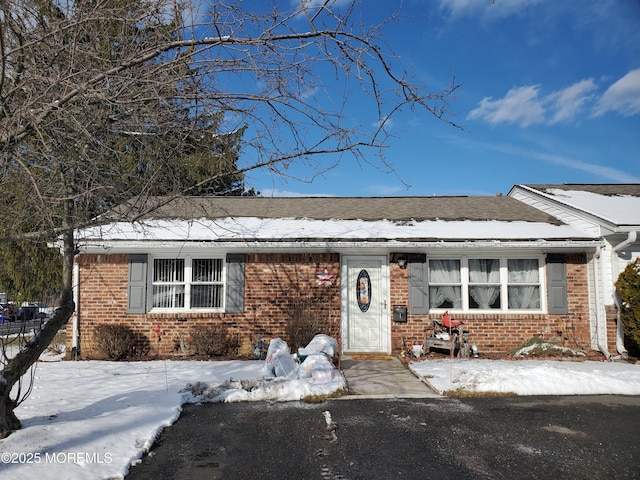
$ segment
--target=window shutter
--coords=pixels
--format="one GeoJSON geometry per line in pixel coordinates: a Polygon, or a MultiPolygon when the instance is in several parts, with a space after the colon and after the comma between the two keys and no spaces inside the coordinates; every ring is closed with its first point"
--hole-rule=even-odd
{"type": "Polygon", "coordinates": [[[244,313],[244,291],[245,277],[244,254],[228,254],[226,259],[227,265],[226,301],[226,312],[231,313],[244,313]]]}
{"type": "Polygon", "coordinates": [[[568,313],[567,282],[565,257],[561,255],[550,255],[547,259],[548,295],[548,313],[560,315],[568,313]]]}
{"type": "Polygon", "coordinates": [[[128,303],[127,312],[133,314],[146,313],[147,267],[147,255],[142,255],[129,255],[129,262],[128,295],[128,303]]]}
{"type": "Polygon", "coordinates": [[[409,296],[410,313],[415,314],[425,314],[429,312],[428,295],[427,268],[428,263],[408,263],[409,296]]]}

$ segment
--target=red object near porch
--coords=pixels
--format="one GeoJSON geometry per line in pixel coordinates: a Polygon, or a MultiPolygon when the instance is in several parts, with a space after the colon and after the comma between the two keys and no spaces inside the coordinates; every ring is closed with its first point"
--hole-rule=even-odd
{"type": "Polygon", "coordinates": [[[443,326],[449,329],[457,327],[463,323],[462,321],[452,320],[448,312],[445,312],[442,318],[442,322],[443,326]]]}

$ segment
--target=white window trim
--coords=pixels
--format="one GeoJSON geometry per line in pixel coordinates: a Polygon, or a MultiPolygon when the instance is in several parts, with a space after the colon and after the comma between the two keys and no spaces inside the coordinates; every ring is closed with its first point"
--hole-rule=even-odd
{"type": "MultiPolygon", "coordinates": [[[[446,311],[469,314],[476,313],[483,314],[498,313],[521,314],[538,314],[547,312],[547,294],[545,260],[544,255],[497,255],[489,253],[470,256],[468,255],[431,255],[427,256],[427,263],[430,260],[460,260],[462,299],[462,309],[444,308],[438,308],[430,307],[428,312],[437,313],[442,313],[446,311]],[[540,294],[540,309],[508,309],[508,280],[507,261],[510,259],[536,259],[538,263],[540,294]],[[501,307],[494,309],[478,309],[469,307],[469,259],[498,259],[500,262],[500,286],[501,284],[500,297],[501,307]]],[[[427,269],[427,289],[431,286],[429,275],[431,270],[428,264],[427,269]]]]}
{"type": "Polygon", "coordinates": [[[227,274],[226,269],[226,256],[219,254],[215,255],[199,254],[195,255],[191,254],[160,253],[149,256],[148,283],[148,303],[151,307],[148,313],[172,313],[181,312],[185,313],[189,312],[206,313],[224,313],[226,305],[227,274]],[[156,259],[184,259],[185,267],[184,277],[185,289],[185,306],[181,308],[172,308],[154,307],[153,291],[154,281],[153,283],[155,263],[156,259]],[[221,260],[222,266],[220,286],[222,286],[221,299],[221,307],[191,308],[191,287],[192,283],[198,284],[198,282],[192,282],[192,261],[195,259],[217,259],[221,260]]]}

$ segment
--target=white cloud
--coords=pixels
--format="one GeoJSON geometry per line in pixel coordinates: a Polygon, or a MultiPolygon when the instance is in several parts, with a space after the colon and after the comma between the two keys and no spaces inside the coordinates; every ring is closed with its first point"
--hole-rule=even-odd
{"type": "Polygon", "coordinates": [[[257,189],[260,193],[260,197],[332,197],[336,195],[327,193],[306,193],[294,191],[284,190],[269,188],[263,189],[257,189]]]}
{"type": "Polygon", "coordinates": [[[379,196],[391,196],[401,194],[407,192],[408,188],[407,186],[395,185],[370,185],[365,189],[374,195],[379,196]]]}
{"type": "Polygon", "coordinates": [[[504,98],[492,101],[492,97],[486,97],[481,100],[480,105],[469,113],[468,118],[473,119],[483,119],[492,124],[507,123],[514,123],[519,124],[524,127],[544,122],[544,110],[542,103],[538,97],[539,85],[516,87],[508,91],[504,98]]]}
{"type": "Polygon", "coordinates": [[[640,183],[640,178],[637,177],[625,170],[619,170],[615,168],[591,163],[562,155],[537,151],[533,148],[523,148],[508,144],[498,144],[492,143],[489,147],[490,149],[510,155],[561,166],[590,174],[605,181],[611,181],[619,183],[640,183]]]}
{"type": "Polygon", "coordinates": [[[574,84],[546,95],[540,95],[540,85],[521,86],[510,89],[503,98],[494,100],[490,97],[486,97],[481,100],[479,105],[468,114],[468,119],[480,119],[492,124],[506,123],[517,124],[522,127],[540,124],[552,125],[557,123],[575,121],[581,113],[594,98],[597,85],[592,78],[579,81],[574,84]]]}
{"type": "Polygon", "coordinates": [[[592,92],[598,87],[592,79],[587,79],[578,82],[571,86],[560,91],[550,94],[546,99],[552,104],[551,109],[556,111],[549,123],[553,124],[565,121],[571,121],[578,115],[585,104],[593,98],[592,92]]]}
{"type": "Polygon", "coordinates": [[[451,18],[468,17],[476,17],[479,15],[486,19],[501,19],[516,14],[522,13],[529,7],[543,3],[546,0],[498,0],[494,2],[490,0],[440,0],[440,9],[450,14],[451,18]]]}
{"type": "Polygon", "coordinates": [[[386,130],[388,130],[393,127],[394,123],[393,124],[393,119],[389,116],[388,116],[373,123],[372,122],[372,126],[376,129],[383,128],[386,130]]]}
{"type": "Polygon", "coordinates": [[[636,69],[631,71],[611,85],[599,100],[594,112],[594,116],[599,116],[611,111],[616,112],[624,116],[632,116],[640,113],[640,69],[636,69]]]}
{"type": "MultiPolygon", "coordinates": [[[[323,6],[326,2],[326,0],[303,0],[302,2],[303,6],[307,8],[311,8],[323,6]]],[[[349,4],[353,0],[334,0],[328,2],[328,7],[339,7],[344,6],[349,4]]],[[[294,6],[300,6],[301,3],[300,0],[292,0],[291,4],[294,6]]]]}
{"type": "Polygon", "coordinates": [[[573,159],[559,155],[540,153],[536,153],[529,156],[548,162],[577,170],[586,172],[593,175],[604,179],[622,183],[636,183],[640,182],[640,178],[634,176],[626,171],[621,171],[617,169],[606,166],[592,164],[579,160],[573,159]]]}

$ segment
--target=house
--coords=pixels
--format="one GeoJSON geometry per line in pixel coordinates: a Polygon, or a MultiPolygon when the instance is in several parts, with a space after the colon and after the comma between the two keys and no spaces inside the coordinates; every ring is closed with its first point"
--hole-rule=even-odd
{"type": "Polygon", "coordinates": [[[509,193],[510,196],[551,215],[579,230],[600,237],[603,243],[588,257],[589,269],[589,309],[591,336],[591,347],[604,353],[607,357],[627,354],[618,313],[620,308],[614,285],[619,275],[628,264],[640,256],[640,184],[564,184],[562,185],[515,185],[509,193]]]}
{"type": "MultiPolygon", "coordinates": [[[[325,332],[339,339],[343,352],[396,354],[406,342],[422,341],[426,330],[447,311],[464,324],[480,353],[505,352],[534,336],[563,342],[569,346],[615,352],[616,324],[601,282],[604,259],[627,225],[609,225],[610,219],[600,218],[579,205],[563,204],[549,187],[518,185],[506,196],[450,197],[322,197],[298,198],[220,197],[156,198],[157,208],[139,211],[134,201],[122,206],[119,213],[126,212],[131,222],[115,222],[77,232],[80,249],[75,261],[76,312],[68,327],[69,352],[73,346],[86,359],[96,355],[93,333],[99,324],[124,324],[150,339],[163,332],[151,345],[161,356],[178,352],[193,325],[224,325],[237,335],[246,354],[258,336],[286,338],[292,322],[319,320],[325,332]],[[595,306],[609,313],[606,319],[593,312],[595,306]]],[[[616,251],[625,258],[628,244],[616,251]]]]}

